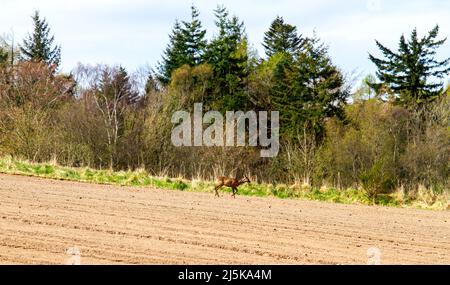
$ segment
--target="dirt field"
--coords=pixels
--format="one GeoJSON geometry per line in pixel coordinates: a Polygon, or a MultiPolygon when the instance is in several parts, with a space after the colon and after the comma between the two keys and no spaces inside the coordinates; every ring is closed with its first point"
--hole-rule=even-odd
{"type": "Polygon", "coordinates": [[[110,264],[115,263],[138,264],[349,264],[367,264],[367,249],[377,246],[381,251],[381,264],[450,264],[450,212],[442,212],[362,206],[239,196],[234,200],[227,193],[216,199],[213,194],[139,188],[118,187],[48,180],[16,176],[0,175],[0,264],[64,264],[68,261],[67,249],[75,246],[81,250],[81,264],[110,264]]]}

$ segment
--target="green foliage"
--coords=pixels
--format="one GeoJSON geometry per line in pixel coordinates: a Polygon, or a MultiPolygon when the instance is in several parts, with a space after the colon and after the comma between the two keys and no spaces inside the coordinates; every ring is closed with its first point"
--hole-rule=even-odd
{"type": "Polygon", "coordinates": [[[187,62],[184,52],[185,52],[186,48],[184,40],[184,36],[181,25],[178,21],[176,21],[173,29],[171,35],[169,35],[170,39],[170,42],[164,53],[162,61],[158,67],[159,71],[159,75],[158,79],[162,82],[167,84],[170,80],[172,71],[179,67],[187,62]]]}
{"type": "Polygon", "coordinates": [[[53,46],[54,36],[50,36],[50,29],[46,20],[41,18],[38,11],[36,11],[32,18],[34,26],[34,32],[27,37],[24,41],[20,49],[22,58],[28,61],[43,61],[49,66],[53,65],[57,68],[59,66],[61,57],[61,50],[60,46],[53,46]]]}
{"type": "Polygon", "coordinates": [[[213,72],[212,67],[208,64],[203,64],[193,67],[185,65],[173,71],[172,80],[169,89],[171,96],[171,103],[176,105],[176,108],[174,105],[174,110],[185,109],[192,109],[194,104],[200,102],[206,103],[205,106],[212,102],[208,92],[210,85],[210,80],[213,79],[213,72]]]}
{"type": "Polygon", "coordinates": [[[392,175],[392,172],[387,169],[383,158],[375,163],[372,167],[360,174],[361,185],[366,192],[369,198],[374,200],[380,194],[389,192],[395,189],[396,185],[395,179],[392,175]]]}
{"type": "Polygon", "coordinates": [[[205,50],[207,44],[205,38],[206,30],[202,30],[202,25],[199,19],[199,11],[193,6],[191,6],[191,22],[182,22],[176,21],[170,37],[170,42],[164,53],[162,62],[159,66],[159,80],[166,84],[170,82],[173,70],[185,65],[195,66],[202,63],[205,50]]]}
{"type": "Polygon", "coordinates": [[[380,98],[380,94],[375,91],[372,87],[375,83],[376,82],[376,78],[372,75],[366,75],[368,76],[364,77],[354,93],[352,95],[352,99],[356,102],[358,102],[375,98],[380,98]]]}
{"type": "Polygon", "coordinates": [[[382,161],[383,171],[387,171],[392,175],[398,175],[398,162],[400,155],[404,148],[404,142],[406,134],[406,124],[408,117],[407,111],[399,107],[394,107],[387,103],[380,102],[375,99],[355,103],[346,107],[345,112],[346,122],[339,121],[335,119],[327,122],[326,127],[326,132],[327,136],[321,152],[320,171],[322,174],[321,180],[324,179],[335,185],[342,187],[347,187],[354,186],[360,179],[364,173],[369,173],[373,167],[382,161]]]}
{"type": "Polygon", "coordinates": [[[187,61],[185,64],[189,64],[191,66],[195,66],[201,64],[203,61],[203,56],[206,48],[207,42],[205,39],[206,30],[202,30],[202,25],[199,19],[199,12],[195,6],[191,6],[191,22],[183,22],[184,28],[182,32],[184,36],[185,46],[186,50],[185,50],[187,61]]]}
{"type": "MultiPolygon", "coordinates": [[[[426,80],[444,75],[446,62],[433,62],[434,51],[445,41],[436,41],[437,29],[420,41],[414,33],[411,41],[402,40],[400,53],[387,53],[388,60],[380,60],[379,76],[390,80],[377,84],[374,77],[366,77],[353,95],[353,100],[348,102],[349,89],[342,73],[333,63],[325,46],[315,37],[305,40],[297,36],[296,27],[286,24],[281,17],[275,19],[264,41],[270,57],[261,60],[249,46],[243,23],[222,7],[216,9],[216,33],[209,45],[205,40],[197,9],[192,7],[191,22],[176,22],[159,74],[150,73],[141,79],[139,73],[130,75],[121,67],[79,65],[70,75],[54,73],[48,62],[32,60],[0,65],[0,157],[7,154],[43,164],[0,159],[0,169],[5,172],[101,183],[138,186],[150,186],[188,191],[211,191],[213,184],[209,181],[220,175],[237,176],[246,173],[256,177],[260,184],[253,183],[239,186],[239,194],[285,198],[299,198],[338,202],[405,206],[422,200],[423,207],[445,208],[448,204],[450,163],[449,90],[445,91],[434,100],[415,100],[415,108],[395,104],[388,96],[400,96],[400,100],[411,98],[409,89],[415,81],[423,92],[439,92],[426,80]],[[260,158],[260,149],[253,147],[173,147],[170,137],[173,126],[170,119],[174,111],[183,110],[191,111],[195,102],[203,102],[205,111],[247,110],[280,111],[281,127],[280,153],[276,158],[260,158]],[[170,179],[165,177],[183,177],[183,179],[170,179]],[[402,70],[412,69],[409,75],[402,70]],[[417,55],[414,49],[423,50],[417,55]]],[[[14,49],[1,42],[0,57],[15,57],[14,49]]],[[[40,38],[49,31],[45,20],[40,20],[40,38]]]]}
{"type": "MultiPolygon", "coordinates": [[[[394,52],[376,41],[378,47],[384,55],[385,59],[380,59],[373,56],[369,55],[370,60],[378,67],[377,76],[382,84],[386,85],[399,95],[398,100],[402,106],[414,107],[417,105],[422,105],[434,100],[442,94],[443,88],[443,83],[435,81],[431,79],[441,79],[450,73],[450,58],[442,61],[437,61],[435,57],[436,51],[447,39],[436,40],[440,27],[436,25],[426,36],[419,40],[416,29],[413,30],[409,41],[402,35],[400,39],[398,51],[394,52]]],[[[380,84],[372,84],[373,87],[379,89],[380,84]]]]}
{"type": "Polygon", "coordinates": [[[401,187],[407,193],[414,193],[421,185],[432,191],[436,189],[448,189],[449,183],[450,133],[448,127],[448,101],[444,100],[435,101],[422,112],[408,110],[399,106],[395,106],[388,102],[381,102],[375,99],[353,103],[346,107],[346,123],[335,120],[328,121],[326,125],[327,136],[325,142],[320,151],[318,166],[316,170],[317,180],[322,181],[341,187],[362,186],[367,192],[370,197],[401,187]],[[421,121],[425,118],[426,125],[421,121]]]}
{"type": "Polygon", "coordinates": [[[283,53],[291,55],[293,57],[298,53],[305,41],[301,35],[297,35],[297,28],[289,24],[285,23],[283,17],[277,16],[275,20],[271,24],[269,30],[265,33],[264,37],[263,46],[265,48],[265,52],[268,58],[272,56],[277,53],[283,53]]]}
{"type": "Polygon", "coordinates": [[[248,76],[248,46],[243,23],[236,16],[230,17],[227,10],[223,7],[219,7],[215,10],[216,20],[216,25],[219,31],[216,37],[209,43],[205,56],[205,60],[212,66],[214,73],[213,86],[214,84],[213,96],[217,102],[216,104],[220,110],[244,110],[248,108],[249,102],[248,98],[245,92],[246,81],[248,76]]]}
{"type": "Polygon", "coordinates": [[[249,95],[250,99],[258,109],[265,110],[275,110],[272,102],[271,93],[275,83],[275,69],[282,64],[279,64],[282,59],[283,61],[285,57],[282,53],[278,53],[265,60],[261,61],[252,71],[249,76],[248,84],[249,88],[249,95]]]}
{"type": "Polygon", "coordinates": [[[165,189],[182,190],[186,190],[190,189],[190,185],[185,181],[178,179],[173,179],[149,176],[147,172],[142,170],[130,171],[121,171],[115,172],[108,170],[98,170],[87,168],[72,168],[55,165],[33,163],[26,161],[21,161],[6,157],[0,159],[0,172],[4,173],[26,175],[41,177],[64,180],[88,182],[94,183],[127,186],[152,186],[165,189]]]}
{"type": "Polygon", "coordinates": [[[280,111],[283,115],[281,118],[281,132],[291,137],[295,137],[302,132],[305,125],[320,140],[323,135],[323,124],[325,119],[336,116],[342,117],[342,112],[346,99],[349,94],[346,88],[343,75],[332,63],[327,53],[327,48],[320,44],[318,39],[314,38],[307,41],[305,45],[305,50],[298,54],[297,58],[283,56],[278,62],[277,66],[274,72],[274,85],[271,97],[275,109],[280,111]]]}

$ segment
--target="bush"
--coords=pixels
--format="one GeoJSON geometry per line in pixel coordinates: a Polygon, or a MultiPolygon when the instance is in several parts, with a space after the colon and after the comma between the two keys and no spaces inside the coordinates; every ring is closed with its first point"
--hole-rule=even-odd
{"type": "Polygon", "coordinates": [[[384,194],[389,193],[396,188],[396,182],[395,178],[390,170],[385,169],[385,165],[383,160],[379,160],[369,169],[360,174],[360,179],[362,187],[369,199],[375,200],[379,194],[384,194]]]}

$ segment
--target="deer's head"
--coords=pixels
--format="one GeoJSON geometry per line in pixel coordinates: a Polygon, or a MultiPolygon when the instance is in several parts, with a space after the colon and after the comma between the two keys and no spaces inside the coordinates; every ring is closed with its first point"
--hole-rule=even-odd
{"type": "Polygon", "coordinates": [[[244,177],[245,178],[240,181],[241,183],[242,184],[247,183],[251,183],[250,179],[245,175],[244,177]]]}

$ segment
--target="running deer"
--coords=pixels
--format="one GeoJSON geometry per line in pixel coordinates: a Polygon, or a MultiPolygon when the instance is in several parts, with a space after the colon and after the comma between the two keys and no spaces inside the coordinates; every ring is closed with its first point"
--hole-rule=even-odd
{"type": "Polygon", "coordinates": [[[233,195],[232,193],[233,198],[235,198],[235,194],[238,192],[237,187],[245,183],[250,183],[250,180],[246,175],[244,179],[240,180],[236,179],[237,178],[232,178],[221,176],[216,179],[215,186],[214,191],[215,189],[215,196],[219,197],[219,195],[218,191],[221,187],[225,186],[226,187],[230,187],[232,190],[233,195]]]}

